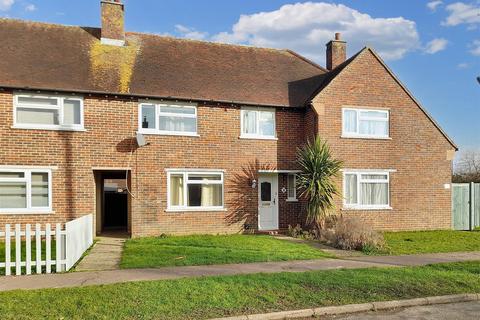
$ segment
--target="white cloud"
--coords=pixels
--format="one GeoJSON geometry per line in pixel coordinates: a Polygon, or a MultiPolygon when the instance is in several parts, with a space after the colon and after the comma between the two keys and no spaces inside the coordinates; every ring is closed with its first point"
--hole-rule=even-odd
{"type": "Polygon", "coordinates": [[[446,10],[450,13],[446,20],[441,23],[447,26],[455,26],[461,24],[466,24],[472,26],[480,23],[480,7],[473,4],[468,4],[461,2],[457,2],[446,6],[446,10]]]}
{"type": "Polygon", "coordinates": [[[442,38],[436,38],[427,43],[424,49],[424,52],[428,54],[434,54],[441,51],[445,50],[448,44],[448,42],[446,39],[442,38]]]}
{"type": "Polygon", "coordinates": [[[205,32],[197,31],[196,29],[179,24],[178,24],[176,25],[175,26],[175,31],[181,35],[184,38],[192,39],[197,40],[203,40],[207,38],[209,33],[205,32]]]}
{"type": "Polygon", "coordinates": [[[427,3],[427,7],[432,11],[436,11],[436,10],[439,6],[443,4],[443,1],[437,0],[435,1],[431,1],[427,3]]]}
{"type": "Polygon", "coordinates": [[[480,40],[474,40],[471,45],[471,49],[472,48],[469,52],[476,56],[480,56],[480,40]]]}
{"type": "Polygon", "coordinates": [[[15,0],[0,0],[0,11],[8,11],[11,7],[14,4],[15,0]]]}
{"type": "Polygon", "coordinates": [[[30,12],[32,12],[36,10],[37,9],[35,5],[33,4],[29,4],[25,6],[25,11],[30,12]]]}
{"type": "Polygon", "coordinates": [[[415,22],[402,17],[384,18],[375,18],[344,5],[340,4],[306,2],[284,5],[277,10],[241,16],[230,32],[223,32],[211,37],[215,41],[253,45],[258,46],[280,48],[290,48],[312,59],[323,62],[325,54],[325,43],[332,39],[335,32],[341,32],[344,40],[348,41],[348,46],[353,52],[358,50],[367,44],[373,46],[384,59],[391,60],[400,59],[407,53],[420,47],[419,37],[415,22]]]}
{"type": "Polygon", "coordinates": [[[469,67],[469,64],[467,63],[459,63],[457,66],[458,69],[465,69],[469,67]]]}

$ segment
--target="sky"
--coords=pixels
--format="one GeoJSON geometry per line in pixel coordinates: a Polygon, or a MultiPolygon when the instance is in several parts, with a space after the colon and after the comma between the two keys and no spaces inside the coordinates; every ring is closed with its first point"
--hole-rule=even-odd
{"type": "MultiPolygon", "coordinates": [[[[335,32],[340,32],[348,47],[348,56],[352,55],[366,45],[373,47],[382,57],[399,78],[462,150],[480,149],[480,84],[475,80],[480,74],[480,0],[455,1],[405,0],[401,1],[387,0],[304,1],[271,0],[124,0],[126,15],[126,30],[169,35],[194,39],[279,48],[289,48],[325,66],[325,43],[330,40],[335,32]]],[[[65,1],[55,0],[0,0],[0,17],[4,17],[81,26],[100,26],[100,0],[65,1]]]]}

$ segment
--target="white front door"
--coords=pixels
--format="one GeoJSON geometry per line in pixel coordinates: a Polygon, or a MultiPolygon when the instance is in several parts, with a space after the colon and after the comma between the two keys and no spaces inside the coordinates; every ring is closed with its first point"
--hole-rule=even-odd
{"type": "Polygon", "coordinates": [[[267,175],[260,175],[258,185],[258,198],[259,202],[258,217],[258,226],[259,230],[277,230],[279,226],[278,217],[278,174],[269,174],[267,175]]]}

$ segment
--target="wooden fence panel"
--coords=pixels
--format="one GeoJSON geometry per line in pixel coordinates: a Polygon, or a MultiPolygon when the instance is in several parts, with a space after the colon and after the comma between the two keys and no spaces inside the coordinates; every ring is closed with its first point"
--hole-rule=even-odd
{"type": "Polygon", "coordinates": [[[470,184],[452,184],[452,204],[453,226],[455,230],[469,230],[470,226],[470,189],[470,184]]]}

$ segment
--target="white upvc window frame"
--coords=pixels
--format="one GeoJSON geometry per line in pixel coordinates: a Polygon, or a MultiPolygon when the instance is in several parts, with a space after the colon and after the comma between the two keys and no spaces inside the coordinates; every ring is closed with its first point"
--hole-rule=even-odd
{"type": "Polygon", "coordinates": [[[277,140],[276,121],[276,112],[275,108],[255,107],[242,107],[240,111],[241,129],[240,138],[247,139],[272,140],[277,140]],[[266,112],[273,113],[273,118],[274,132],[273,136],[263,135],[260,134],[260,112],[266,112]],[[256,122],[256,133],[254,134],[244,133],[244,113],[248,111],[252,113],[252,111],[257,113],[256,122]]]}
{"type": "Polygon", "coordinates": [[[296,183],[297,175],[293,173],[289,173],[288,175],[287,173],[287,197],[286,201],[289,202],[296,202],[298,201],[297,194],[297,190],[296,183]],[[292,197],[289,196],[289,190],[292,186],[293,188],[294,196],[292,197]],[[289,178],[291,176],[293,176],[293,186],[290,185],[289,178]]]}
{"type": "Polygon", "coordinates": [[[390,110],[386,109],[362,108],[346,107],[342,107],[342,138],[353,138],[376,139],[390,139],[390,110]],[[363,120],[383,121],[387,123],[387,135],[376,135],[364,134],[360,133],[360,121],[363,120]],[[356,128],[357,128],[356,132],[345,132],[345,113],[348,111],[352,111],[356,112],[356,128]],[[368,117],[361,117],[361,112],[372,112],[372,111],[386,114],[388,116],[384,119],[368,117]]]}
{"type": "Polygon", "coordinates": [[[144,134],[168,135],[183,136],[198,136],[198,105],[191,103],[167,102],[142,101],[138,107],[138,132],[144,134]],[[181,118],[195,118],[195,132],[169,131],[171,130],[160,130],[160,123],[159,118],[161,115],[166,116],[171,116],[181,118]],[[152,104],[155,108],[155,128],[143,128],[142,125],[143,121],[142,112],[142,107],[145,106],[152,106],[152,104]],[[182,114],[161,112],[161,107],[172,107],[176,108],[193,109],[195,114],[182,114]]]}
{"type": "Polygon", "coordinates": [[[203,211],[201,212],[210,211],[225,211],[225,199],[224,170],[198,169],[190,170],[192,169],[167,169],[167,212],[203,211]],[[218,184],[222,185],[222,206],[205,206],[191,207],[187,206],[188,200],[188,184],[218,184]],[[184,205],[180,206],[172,206],[171,203],[170,191],[171,187],[171,175],[183,175],[183,201],[184,205]],[[201,181],[203,180],[188,180],[188,175],[219,175],[221,179],[219,180],[212,180],[207,183],[201,181]]]}
{"type": "Polygon", "coordinates": [[[0,166],[0,172],[24,173],[24,178],[0,178],[0,182],[19,182],[26,183],[26,208],[0,208],[0,214],[47,214],[52,213],[52,170],[50,169],[3,169],[0,166]],[[34,173],[48,173],[48,207],[36,207],[32,206],[32,185],[31,174],[34,173]]]}
{"type": "Polygon", "coordinates": [[[344,170],[343,173],[343,208],[349,210],[392,210],[391,204],[390,183],[390,173],[393,171],[371,170],[344,170]],[[361,194],[361,183],[382,183],[387,184],[387,204],[375,205],[366,205],[360,204],[361,194]],[[357,175],[357,183],[356,187],[357,195],[357,204],[348,204],[346,197],[346,175],[357,175]],[[386,175],[388,179],[362,179],[362,175],[386,175]]]}
{"type": "Polygon", "coordinates": [[[84,126],[84,100],[82,96],[70,95],[48,94],[32,94],[15,92],[13,96],[13,128],[24,129],[56,130],[63,131],[85,131],[84,126]],[[17,123],[17,108],[27,108],[49,110],[58,110],[59,118],[59,125],[37,124],[17,123]],[[64,100],[72,100],[79,101],[80,105],[80,124],[64,124],[64,100]],[[36,98],[53,99],[57,100],[57,106],[48,106],[48,107],[39,105],[20,103],[18,99],[22,97],[29,98],[36,98]]]}

